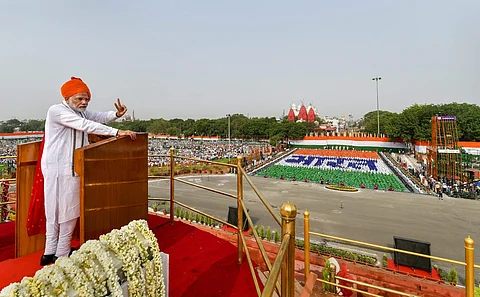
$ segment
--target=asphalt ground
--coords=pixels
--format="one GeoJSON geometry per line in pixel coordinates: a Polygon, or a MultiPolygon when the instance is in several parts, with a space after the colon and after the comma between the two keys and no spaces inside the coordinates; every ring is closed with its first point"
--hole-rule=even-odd
{"type": "MultiPolygon", "coordinates": [[[[316,232],[361,241],[384,246],[393,247],[393,236],[424,241],[431,243],[431,254],[435,256],[464,262],[464,239],[469,235],[480,244],[480,201],[444,197],[443,201],[431,196],[409,193],[380,191],[361,189],[353,193],[330,190],[319,184],[299,181],[295,182],[259,177],[250,177],[261,193],[279,216],[280,208],[285,201],[290,201],[297,206],[296,234],[297,238],[303,238],[303,213],[307,208],[310,213],[310,230],[316,232]]],[[[235,206],[237,200],[175,181],[175,199],[221,219],[227,220],[229,206],[235,206]]],[[[247,182],[244,179],[244,202],[255,225],[269,226],[274,230],[281,229],[265,208],[247,182]]],[[[188,181],[236,195],[236,175],[201,175],[182,178],[188,181]]],[[[150,180],[149,185],[149,196],[165,198],[169,197],[169,181],[150,180]]],[[[380,260],[383,254],[388,252],[359,247],[345,244],[346,249],[355,250],[374,255],[380,260]]],[[[448,271],[453,266],[462,277],[464,269],[460,266],[432,261],[448,271]]],[[[480,248],[476,248],[475,263],[480,265],[480,248]]],[[[343,246],[343,244],[326,240],[330,246],[343,246]]],[[[321,238],[312,236],[311,241],[326,242],[321,238]]],[[[480,270],[476,269],[476,275],[480,277],[480,270]]]]}

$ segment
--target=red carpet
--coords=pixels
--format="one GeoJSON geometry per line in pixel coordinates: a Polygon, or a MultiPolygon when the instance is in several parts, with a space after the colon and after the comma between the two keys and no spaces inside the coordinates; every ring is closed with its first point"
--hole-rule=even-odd
{"type": "MultiPolygon", "coordinates": [[[[245,255],[243,265],[236,264],[237,250],[235,246],[209,233],[185,223],[177,221],[174,226],[170,226],[166,218],[149,215],[148,223],[156,236],[161,250],[170,255],[170,286],[169,293],[171,297],[184,296],[207,296],[211,297],[222,296],[257,296],[245,255]]],[[[13,282],[19,281],[25,276],[33,276],[36,271],[41,268],[38,264],[43,251],[38,252],[18,259],[12,259],[0,262],[0,289],[13,282]]],[[[9,244],[0,237],[0,242],[6,246],[0,249],[0,254],[3,248],[14,256],[14,244],[9,244]]],[[[0,224],[0,236],[5,227],[0,224]]]]}
{"type": "Polygon", "coordinates": [[[15,239],[15,222],[9,222],[7,223],[1,223],[0,226],[0,262],[5,260],[14,258],[15,254],[15,245],[14,247],[15,239]]]}
{"type": "Polygon", "coordinates": [[[426,271],[418,269],[414,269],[410,267],[400,265],[396,266],[393,259],[388,259],[388,269],[390,269],[401,273],[410,275],[422,278],[427,278],[435,281],[440,280],[440,277],[436,269],[432,267],[432,272],[430,273],[426,271]]]}
{"type": "MultiPolygon", "coordinates": [[[[175,226],[170,226],[168,223],[154,230],[161,250],[170,255],[170,296],[207,296],[211,297],[222,296],[257,296],[246,258],[244,255],[244,263],[240,265],[236,264],[237,254],[237,248],[228,242],[183,222],[175,222],[175,226]]],[[[155,219],[159,223],[169,221],[159,217],[155,219]]]]}

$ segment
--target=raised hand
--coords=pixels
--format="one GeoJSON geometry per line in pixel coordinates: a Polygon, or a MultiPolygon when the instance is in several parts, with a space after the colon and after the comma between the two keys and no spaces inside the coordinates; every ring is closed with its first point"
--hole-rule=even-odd
{"type": "Polygon", "coordinates": [[[120,100],[121,99],[117,98],[117,102],[115,103],[114,101],[114,105],[116,108],[117,109],[116,116],[119,117],[123,116],[127,111],[128,110],[126,106],[121,104],[120,100]]]}

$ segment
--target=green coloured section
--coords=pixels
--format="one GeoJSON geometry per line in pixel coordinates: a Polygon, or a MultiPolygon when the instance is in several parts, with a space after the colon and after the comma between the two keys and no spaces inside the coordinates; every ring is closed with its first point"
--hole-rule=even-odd
{"type": "Polygon", "coordinates": [[[346,185],[360,188],[363,182],[366,188],[373,188],[376,183],[380,189],[388,189],[391,185],[395,191],[405,191],[406,189],[402,183],[393,175],[391,174],[356,172],[348,171],[321,169],[301,167],[294,167],[277,165],[273,165],[262,171],[256,175],[261,176],[267,175],[267,177],[278,178],[283,177],[288,180],[295,178],[299,181],[304,181],[307,177],[309,182],[319,182],[323,178],[325,183],[329,180],[331,184],[339,184],[341,180],[346,185]]]}

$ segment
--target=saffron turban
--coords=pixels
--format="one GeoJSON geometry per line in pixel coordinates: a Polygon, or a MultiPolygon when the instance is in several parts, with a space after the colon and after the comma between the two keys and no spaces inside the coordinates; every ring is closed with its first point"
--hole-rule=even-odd
{"type": "Polygon", "coordinates": [[[91,98],[91,94],[89,89],[87,85],[79,78],[73,77],[71,77],[71,79],[63,84],[61,88],[61,93],[63,98],[67,98],[72,96],[78,93],[86,92],[87,93],[89,98],[91,98]]]}

